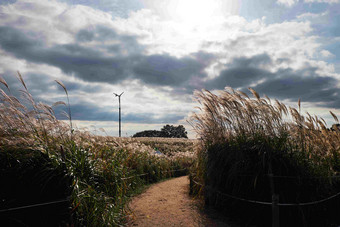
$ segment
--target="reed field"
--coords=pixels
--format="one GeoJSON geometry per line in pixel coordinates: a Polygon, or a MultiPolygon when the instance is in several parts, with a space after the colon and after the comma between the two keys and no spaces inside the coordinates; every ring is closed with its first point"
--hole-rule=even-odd
{"type": "Polygon", "coordinates": [[[195,149],[195,145],[197,144],[197,140],[190,140],[182,138],[170,138],[172,139],[161,137],[135,137],[134,139],[138,140],[140,142],[145,145],[153,147],[157,150],[164,154],[170,155],[171,156],[175,155],[179,153],[181,154],[190,153],[195,149]]]}
{"type": "MultiPolygon", "coordinates": [[[[19,72],[18,77],[22,84],[21,97],[15,97],[4,79],[0,78],[0,132],[0,212],[1,222],[13,226],[27,225],[32,226],[122,226],[129,213],[127,202],[146,185],[168,178],[190,174],[191,193],[204,200],[206,205],[219,209],[242,225],[270,226],[272,219],[272,196],[277,194],[281,226],[338,226],[340,222],[339,212],[340,206],[340,132],[338,127],[329,128],[321,117],[302,114],[300,99],[296,108],[289,107],[278,101],[260,97],[254,90],[250,89],[252,97],[242,92],[229,88],[216,94],[209,91],[196,91],[194,95],[200,105],[199,111],[193,114],[189,121],[199,136],[199,140],[164,138],[122,138],[94,135],[85,130],[79,130],[73,124],[68,92],[62,82],[56,81],[64,90],[66,102],[60,100],[51,106],[34,100],[19,72]],[[68,121],[58,120],[54,111],[56,106],[63,106],[68,121]]],[[[339,123],[336,115],[330,111],[335,123],[339,123]]]]}
{"type": "Polygon", "coordinates": [[[59,101],[50,106],[34,100],[19,72],[18,77],[22,84],[21,97],[12,97],[12,92],[4,79],[0,78],[0,83],[4,89],[0,89],[0,180],[2,185],[0,203],[0,215],[2,222],[14,226],[21,223],[33,226],[116,226],[123,225],[125,217],[130,213],[126,205],[131,196],[146,185],[171,177],[184,175],[188,173],[188,168],[192,165],[194,157],[193,152],[195,140],[168,139],[162,138],[120,138],[105,136],[97,136],[83,130],[79,130],[72,125],[72,117],[67,88],[59,81],[55,81],[64,89],[67,102],[59,101]],[[64,106],[64,114],[70,120],[66,122],[56,119],[54,108],[59,105],[64,106]],[[37,205],[30,208],[19,208],[21,207],[52,202],[42,208],[37,205]]]}
{"type": "MultiPolygon", "coordinates": [[[[298,108],[289,107],[278,101],[266,97],[262,98],[253,89],[249,89],[253,97],[230,88],[215,94],[207,90],[194,92],[199,105],[199,111],[193,115],[190,121],[201,139],[199,145],[196,161],[191,170],[190,176],[191,182],[191,192],[204,198],[205,204],[225,211],[226,215],[239,221],[242,226],[272,226],[272,195],[278,195],[279,219],[280,226],[338,226],[340,222],[339,214],[340,206],[339,194],[340,190],[340,133],[337,127],[327,128],[325,121],[320,117],[302,113],[300,99],[297,104],[298,108]]],[[[336,124],[338,119],[334,113],[330,112],[336,124]]]]}

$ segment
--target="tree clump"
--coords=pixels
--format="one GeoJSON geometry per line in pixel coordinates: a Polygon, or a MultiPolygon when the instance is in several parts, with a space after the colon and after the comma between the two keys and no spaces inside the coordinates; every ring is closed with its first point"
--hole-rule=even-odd
{"type": "Polygon", "coordinates": [[[168,125],[163,126],[163,127],[160,131],[158,130],[147,130],[139,132],[138,132],[132,136],[134,137],[156,137],[175,138],[188,138],[187,135],[187,133],[183,125],[176,126],[170,125],[166,124],[168,125]]]}

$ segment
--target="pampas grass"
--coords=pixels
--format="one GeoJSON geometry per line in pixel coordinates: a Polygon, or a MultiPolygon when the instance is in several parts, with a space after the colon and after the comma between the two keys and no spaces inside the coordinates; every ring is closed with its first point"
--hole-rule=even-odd
{"type": "MultiPolygon", "coordinates": [[[[207,90],[195,91],[194,95],[200,105],[198,113],[194,113],[191,118],[191,123],[201,139],[200,147],[197,157],[197,162],[193,167],[191,173],[191,179],[198,182],[194,191],[206,191],[203,195],[207,203],[217,206],[238,208],[243,219],[256,216],[252,221],[267,224],[266,220],[270,222],[270,208],[269,216],[259,213],[259,209],[235,205],[237,201],[230,201],[226,203],[207,187],[243,198],[271,202],[271,190],[268,175],[273,171],[274,177],[275,193],[280,194],[280,203],[297,203],[311,201],[327,197],[340,191],[339,177],[340,163],[339,159],[340,151],[340,132],[328,129],[325,121],[320,117],[301,113],[301,99],[298,100],[298,110],[288,106],[277,100],[272,101],[269,97],[262,98],[255,90],[249,88],[253,98],[244,93],[228,87],[223,91],[219,91],[217,95],[207,90]],[[284,179],[286,177],[294,180],[284,179]]],[[[286,224],[295,217],[301,225],[314,222],[328,226],[330,218],[334,221],[337,217],[334,213],[337,208],[326,206],[315,209],[319,211],[319,219],[315,218],[315,210],[305,210],[295,213],[285,213],[287,220],[286,224]],[[311,218],[306,223],[300,215],[311,218]]],[[[337,123],[338,119],[334,113],[330,112],[337,123]]]]}
{"type": "Polygon", "coordinates": [[[4,85],[6,92],[0,88],[0,151],[9,152],[13,149],[35,149],[47,154],[55,166],[62,166],[68,171],[64,174],[72,177],[73,181],[71,186],[73,190],[71,199],[73,222],[69,225],[88,226],[115,226],[123,224],[127,211],[125,205],[131,195],[137,190],[145,185],[170,177],[183,175],[187,173],[187,169],[193,161],[193,145],[194,141],[178,142],[178,140],[149,141],[145,139],[141,140],[129,138],[118,138],[106,136],[96,136],[86,131],[78,130],[72,124],[71,110],[68,92],[65,85],[60,81],[55,81],[64,89],[67,99],[67,104],[62,101],[55,102],[52,106],[34,100],[19,71],[18,78],[23,87],[20,98],[14,97],[11,93],[10,88],[4,79],[0,77],[0,83],[4,85]],[[69,125],[59,120],[55,116],[54,108],[59,105],[66,106],[68,113],[64,112],[69,120],[69,125]],[[164,151],[165,155],[155,155],[155,149],[167,147],[164,151]],[[185,168],[183,170],[174,172],[173,170],[185,168]],[[180,147],[183,152],[176,152],[180,147]]]}

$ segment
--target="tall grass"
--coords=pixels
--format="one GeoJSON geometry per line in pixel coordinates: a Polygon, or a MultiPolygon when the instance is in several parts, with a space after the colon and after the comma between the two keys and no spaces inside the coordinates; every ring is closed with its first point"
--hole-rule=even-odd
{"type": "MultiPolygon", "coordinates": [[[[182,153],[175,155],[155,155],[156,147],[131,138],[118,138],[106,136],[96,136],[86,131],[77,130],[72,123],[70,104],[67,89],[60,81],[56,81],[65,91],[67,98],[67,103],[60,101],[50,105],[35,101],[31,95],[20,73],[18,73],[18,78],[24,88],[20,91],[23,97],[13,97],[10,88],[4,79],[0,77],[0,84],[4,85],[4,90],[0,88],[0,152],[7,152],[11,156],[12,150],[29,149],[38,150],[48,155],[51,162],[56,167],[60,166],[67,170],[65,174],[73,179],[69,186],[72,190],[69,224],[73,224],[77,226],[114,226],[122,224],[128,211],[125,206],[130,197],[136,190],[144,185],[169,177],[183,175],[187,173],[186,169],[179,171],[172,170],[187,168],[193,161],[192,152],[182,153]],[[55,117],[54,107],[58,105],[64,105],[68,112],[64,114],[69,118],[69,126],[55,117]]],[[[39,178],[39,175],[31,175],[32,179],[39,178]]],[[[37,218],[36,214],[32,214],[32,218],[37,218]]],[[[171,141],[166,143],[171,146],[171,141]]],[[[5,184],[10,182],[1,182],[5,184]]]]}
{"type": "MultiPolygon", "coordinates": [[[[272,101],[269,97],[261,98],[256,91],[250,88],[253,98],[242,92],[227,88],[217,95],[205,90],[201,92],[196,91],[195,96],[201,105],[199,113],[193,114],[191,122],[201,139],[201,146],[196,163],[192,169],[191,179],[200,184],[193,184],[194,191],[205,191],[203,195],[207,204],[224,208],[244,221],[261,225],[271,225],[270,207],[260,206],[242,202],[220,195],[223,193],[251,200],[271,202],[271,194],[280,194],[280,203],[300,203],[313,201],[325,198],[340,191],[339,171],[340,137],[340,132],[327,129],[324,119],[308,114],[302,115],[299,99],[298,108],[288,107],[278,100],[272,101]],[[274,177],[272,182],[269,177],[272,173],[274,177]]],[[[340,203],[338,198],[329,202],[313,207],[301,207],[289,209],[281,208],[281,224],[285,226],[291,224],[309,226],[339,224],[339,219],[336,214],[340,203]]],[[[338,123],[337,117],[331,112],[334,119],[338,123]]]]}

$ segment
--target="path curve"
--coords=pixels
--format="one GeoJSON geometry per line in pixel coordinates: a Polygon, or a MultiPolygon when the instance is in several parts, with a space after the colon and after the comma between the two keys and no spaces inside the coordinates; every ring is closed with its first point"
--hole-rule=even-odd
{"type": "Polygon", "coordinates": [[[166,227],[175,226],[195,227],[202,226],[214,226],[218,227],[223,226],[229,226],[224,223],[215,220],[211,220],[200,212],[196,202],[193,198],[189,196],[189,181],[188,176],[181,177],[172,179],[153,185],[140,195],[133,198],[129,205],[131,210],[131,214],[128,219],[128,226],[148,227],[153,226],[162,226],[166,227]]]}

